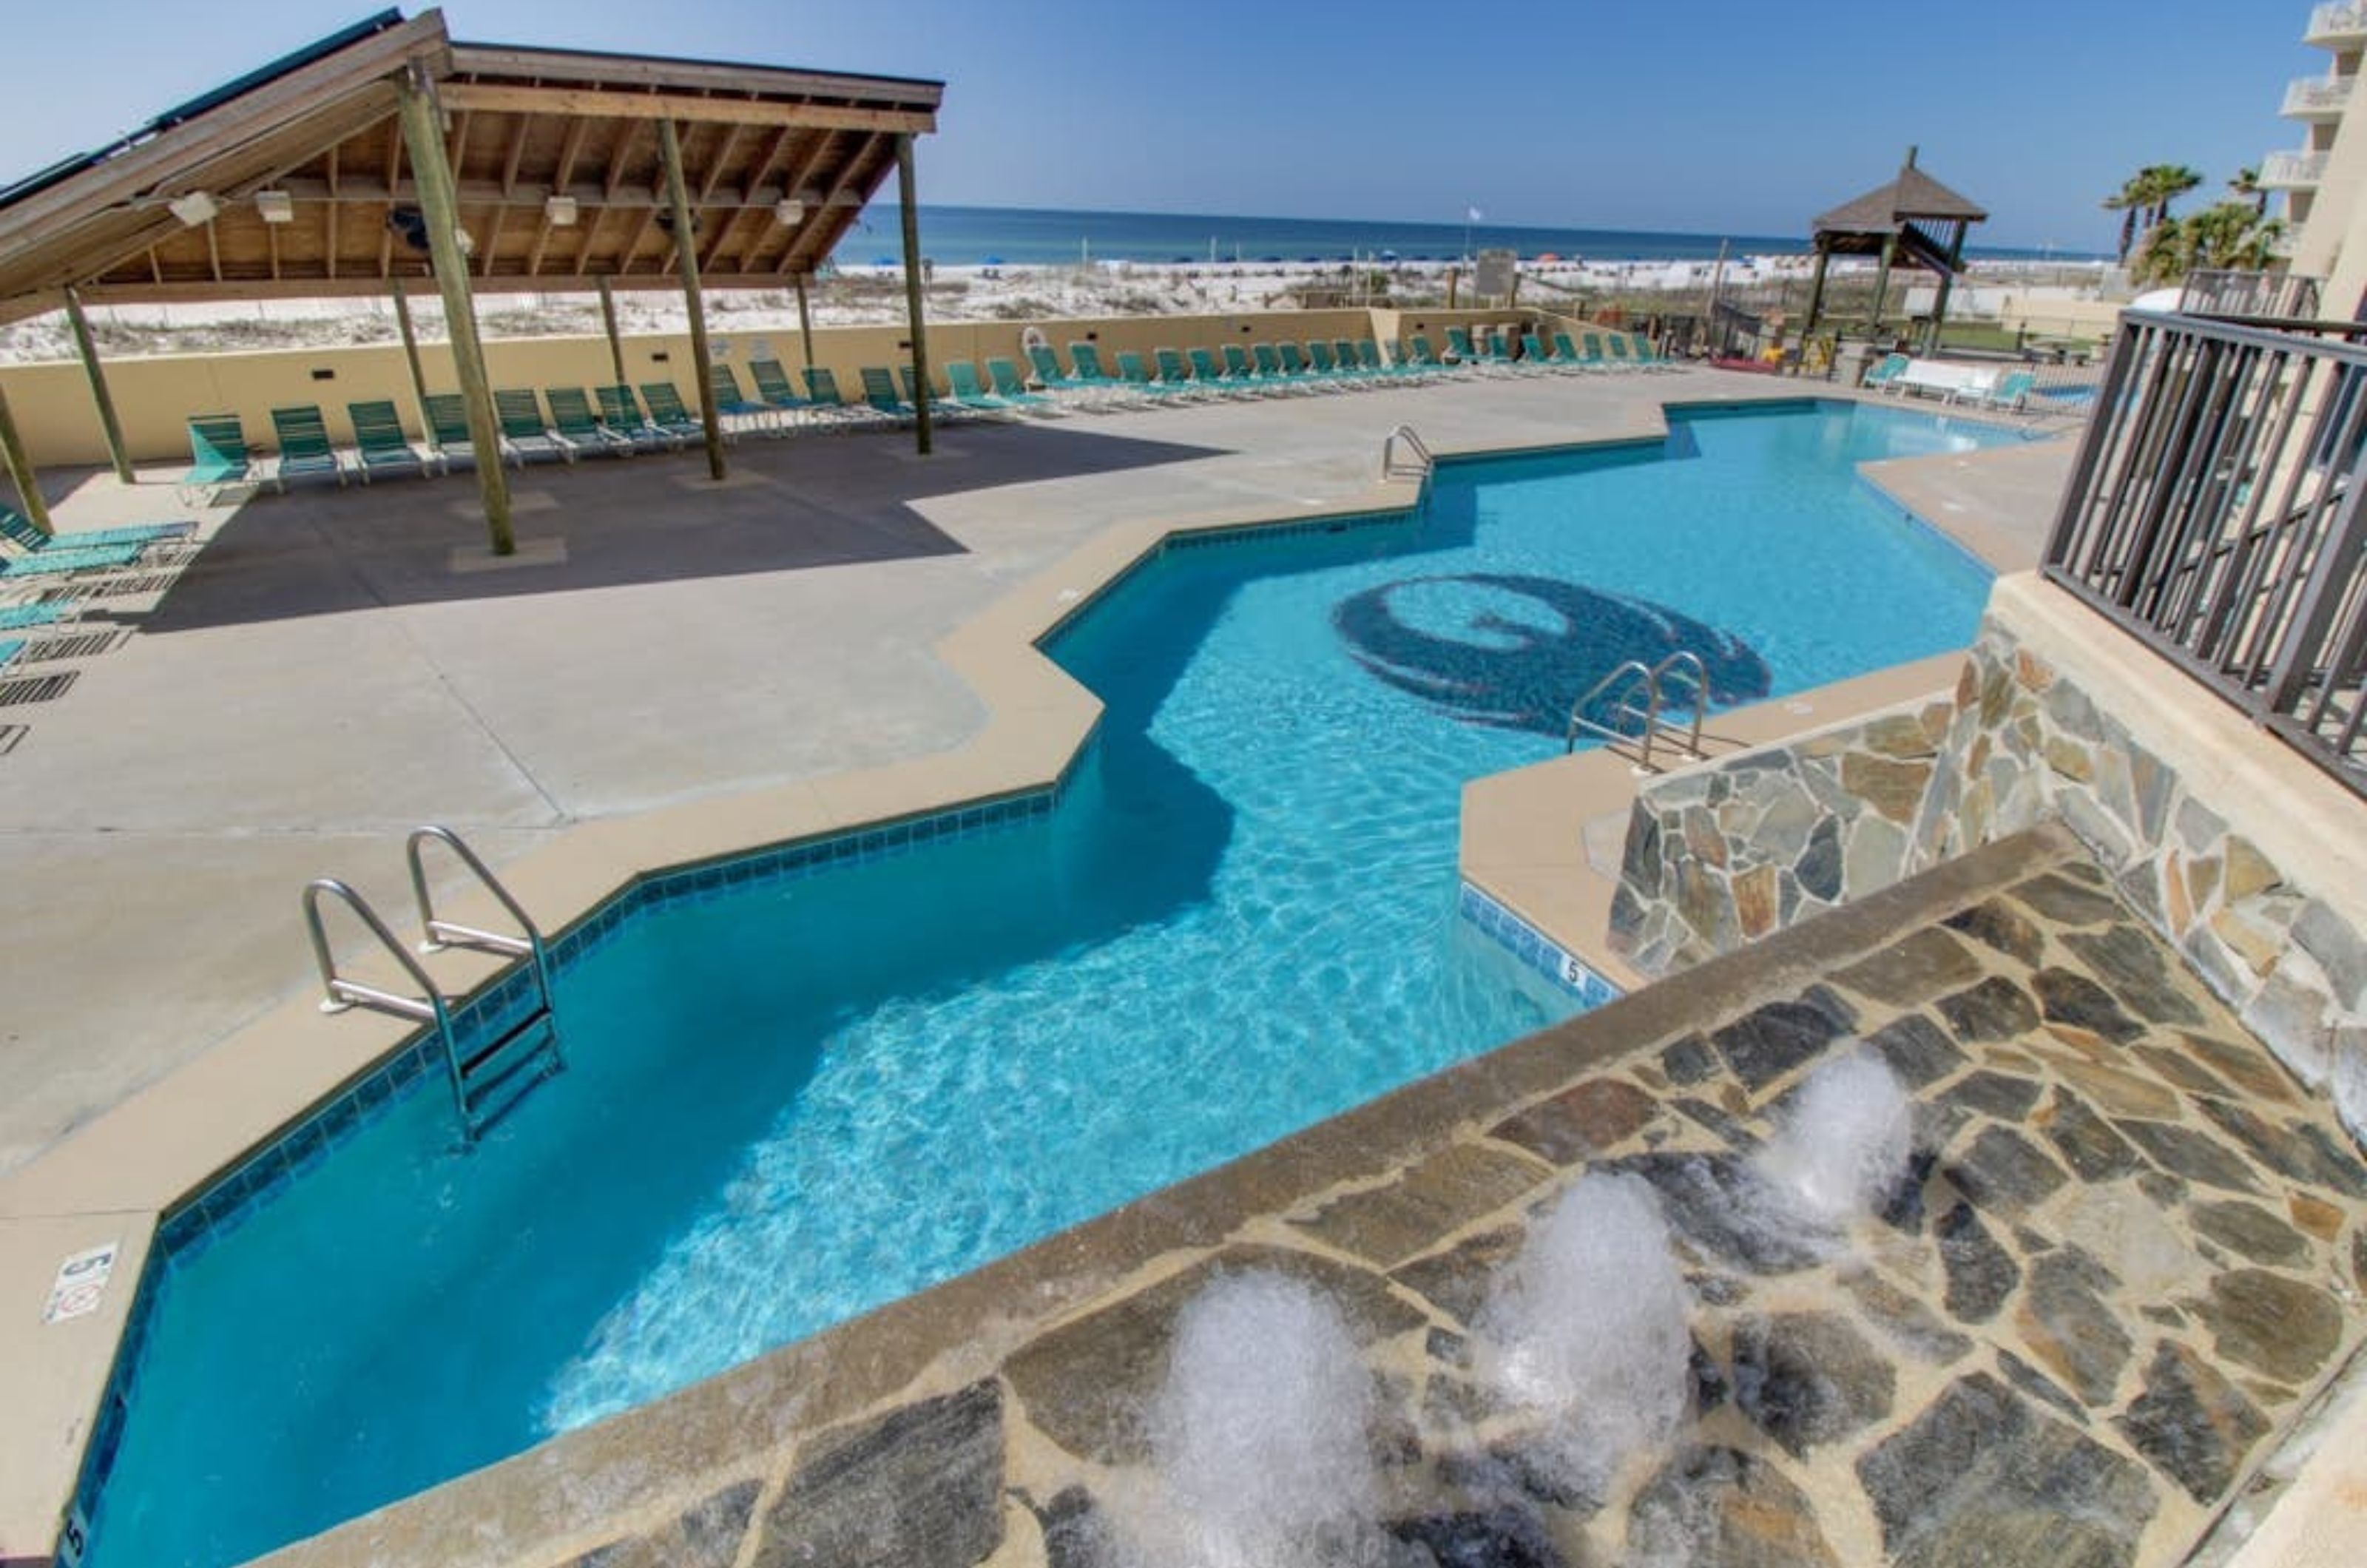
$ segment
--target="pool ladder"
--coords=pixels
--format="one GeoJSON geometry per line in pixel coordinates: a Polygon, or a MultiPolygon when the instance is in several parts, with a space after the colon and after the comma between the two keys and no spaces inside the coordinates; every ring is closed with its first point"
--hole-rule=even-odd
{"type": "Polygon", "coordinates": [[[1591,737],[1605,739],[1614,747],[1636,744],[1639,769],[1651,770],[1656,741],[1665,733],[1693,760],[1702,757],[1701,730],[1709,689],[1705,668],[1697,654],[1681,649],[1648,666],[1640,660],[1628,660],[1595,683],[1570,709],[1566,736],[1566,751],[1573,750],[1580,739],[1591,737]],[[1681,675],[1691,683],[1691,723],[1682,729],[1666,722],[1667,685],[1671,675],[1681,675]],[[1602,698],[1610,698],[1610,723],[1589,716],[1589,710],[1602,698]]]}
{"type": "Polygon", "coordinates": [[[1415,479],[1419,484],[1417,510],[1427,503],[1430,496],[1436,463],[1435,457],[1415,430],[1409,424],[1399,423],[1384,439],[1381,459],[1381,477],[1384,481],[1401,479],[1415,479]],[[1399,450],[1401,442],[1407,453],[1401,457],[1399,450]]]}
{"type": "Polygon", "coordinates": [[[346,883],[330,876],[315,879],[303,889],[302,908],[323,989],[323,1012],[335,1013],[359,1007],[432,1025],[442,1048],[464,1141],[471,1145],[538,1086],[564,1068],[551,993],[547,946],[539,930],[515,897],[456,832],[433,824],[413,829],[406,842],[406,859],[423,934],[415,952],[399,940],[368,901],[346,883]],[[464,1052],[454,1030],[449,1001],[420,959],[453,948],[465,948],[527,962],[533,978],[534,1007],[496,1038],[464,1052]],[[523,935],[485,930],[442,919],[436,911],[425,872],[424,850],[431,842],[446,845],[502,907],[523,935]],[[323,908],[324,897],[344,903],[402,967],[419,994],[405,996],[339,975],[326,935],[323,908]]]}

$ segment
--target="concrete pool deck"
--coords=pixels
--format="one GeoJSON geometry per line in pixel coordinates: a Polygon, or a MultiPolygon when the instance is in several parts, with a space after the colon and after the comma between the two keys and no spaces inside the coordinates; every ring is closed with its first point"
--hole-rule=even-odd
{"type": "MultiPolygon", "coordinates": [[[[450,557],[478,538],[466,486],[405,481],[264,500],[208,522],[208,546],[162,601],[107,601],[89,618],[128,615],[137,636],[82,665],[71,692],[18,714],[33,729],[4,761],[12,804],[0,853],[13,892],[0,926],[17,952],[43,954],[43,981],[11,996],[0,1156],[1,1259],[28,1282],[87,1233],[134,1233],[240,1151],[383,1054],[405,1031],[386,1018],[317,1019],[294,895],[314,874],[343,874],[398,915],[402,832],[432,819],[467,834],[553,926],[643,870],[1045,782],[1089,731],[1099,706],[1028,649],[1028,641],[1171,526],[1403,507],[1411,490],[1374,484],[1381,434],[1405,421],[1444,452],[1657,438],[1663,403],[1797,397],[1790,383],[1693,370],[1668,376],[1476,379],[1455,385],[948,431],[929,460],[891,434],[741,443],[729,485],[710,485],[687,457],[528,472],[516,486],[521,536],[565,538],[565,564],[454,574],[450,557]]],[[[0,1333],[0,1365],[28,1368],[29,1419],[1,1437],[0,1552],[47,1551],[31,1521],[56,1517],[56,1481],[121,1323],[128,1276],[103,1311],[64,1331],[13,1323],[0,1333]]],[[[166,513],[167,489],[94,483],[64,500],[63,527],[166,513]]],[[[2001,540],[2034,466],[2070,459],[2059,446],[2022,459],[1989,514],[2001,540]]],[[[1886,475],[1894,495],[1943,483],[1977,497],[1978,468],[1886,475]]]]}

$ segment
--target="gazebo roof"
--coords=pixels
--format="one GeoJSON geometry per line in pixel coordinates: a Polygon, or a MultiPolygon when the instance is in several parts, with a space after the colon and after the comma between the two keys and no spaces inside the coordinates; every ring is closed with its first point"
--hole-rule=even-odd
{"type": "Polygon", "coordinates": [[[1976,203],[1916,168],[1911,155],[1896,178],[1815,219],[1814,229],[1818,233],[1875,233],[1892,231],[1908,220],[1920,219],[1975,223],[1985,221],[1988,214],[1976,203]]]}
{"type": "Polygon", "coordinates": [[[408,19],[390,9],[164,113],[108,147],[64,162],[0,190],[0,321],[55,308],[67,286],[95,301],[289,298],[382,292],[391,278],[431,276],[398,120],[396,80],[416,67],[441,100],[474,291],[541,291],[679,285],[660,163],[660,119],[679,127],[702,277],[708,288],[779,287],[820,265],[895,167],[898,136],[934,131],[943,83],[775,67],[457,42],[435,9],[408,19]]]}

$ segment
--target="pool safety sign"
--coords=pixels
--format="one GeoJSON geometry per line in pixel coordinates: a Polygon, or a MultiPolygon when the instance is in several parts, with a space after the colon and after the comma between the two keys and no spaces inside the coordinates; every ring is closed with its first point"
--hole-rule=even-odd
{"type": "Polygon", "coordinates": [[[60,1264],[43,1314],[43,1322],[50,1325],[77,1318],[97,1309],[117,1258],[120,1244],[113,1243],[71,1255],[60,1264]]]}

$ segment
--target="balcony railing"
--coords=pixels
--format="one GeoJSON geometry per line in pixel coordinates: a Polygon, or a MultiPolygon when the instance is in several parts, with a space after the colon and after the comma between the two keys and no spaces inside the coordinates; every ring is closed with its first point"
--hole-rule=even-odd
{"type": "Polygon", "coordinates": [[[2183,314],[2223,318],[2310,319],[2318,315],[2321,280],[2308,276],[2253,271],[2197,269],[2187,276],[2178,309],[2183,314]]]}
{"type": "Polygon", "coordinates": [[[2258,182],[2263,188],[2315,188],[2323,179],[2328,154],[2323,152],[2276,152],[2267,155],[2262,162],[2258,182]]]}
{"type": "Polygon", "coordinates": [[[2312,12],[2303,41],[2315,46],[2328,46],[2367,39],[2367,5],[2337,3],[2317,6],[2312,12]]]}
{"type": "Polygon", "coordinates": [[[2281,111],[2283,118],[2319,119],[2339,118],[2347,109],[2354,83],[2354,77],[2321,77],[2300,79],[2289,84],[2281,111]]]}
{"type": "Polygon", "coordinates": [[[2367,700],[2367,495],[2359,483],[2367,437],[2367,345],[2295,332],[2131,311],[2123,315],[2114,353],[2045,555],[2045,574],[2261,722],[2358,791],[2367,795],[2367,761],[2361,733],[2367,700]]]}

